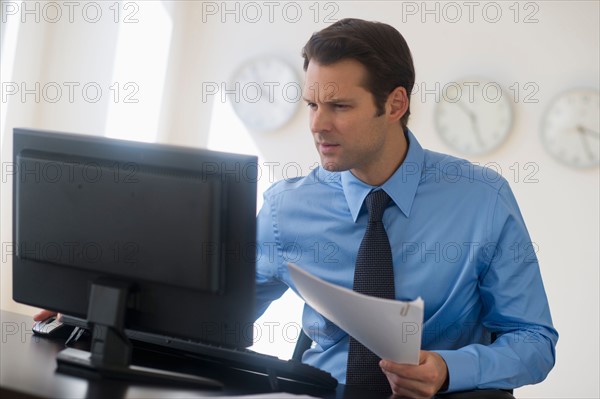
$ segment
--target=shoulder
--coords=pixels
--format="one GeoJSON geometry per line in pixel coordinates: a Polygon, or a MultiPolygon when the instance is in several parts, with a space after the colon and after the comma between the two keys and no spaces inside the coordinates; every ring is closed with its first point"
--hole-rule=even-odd
{"type": "Polygon", "coordinates": [[[265,200],[270,201],[277,200],[291,195],[295,198],[299,198],[318,195],[322,195],[333,190],[341,190],[341,178],[339,172],[330,172],[323,169],[319,166],[311,171],[308,175],[278,181],[271,185],[264,193],[265,200]]]}
{"type": "Polygon", "coordinates": [[[481,190],[494,192],[498,192],[509,185],[506,180],[502,175],[500,166],[496,163],[490,162],[484,165],[450,155],[428,150],[424,150],[425,155],[421,179],[421,183],[450,184],[457,189],[466,190],[466,194],[471,190],[481,190]]]}

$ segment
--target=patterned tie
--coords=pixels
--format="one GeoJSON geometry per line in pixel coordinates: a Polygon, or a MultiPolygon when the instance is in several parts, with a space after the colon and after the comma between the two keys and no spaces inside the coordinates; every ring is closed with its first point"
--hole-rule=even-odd
{"type": "MultiPolygon", "coordinates": [[[[382,222],[382,215],[391,198],[382,190],[370,192],[365,200],[368,212],[369,218],[365,234],[358,251],[355,270],[353,287],[354,291],[368,295],[390,299],[395,299],[395,294],[392,255],[389,240],[382,222]]],[[[359,385],[369,389],[391,393],[391,389],[385,375],[378,364],[381,359],[350,336],[347,370],[346,385],[359,385]]]]}

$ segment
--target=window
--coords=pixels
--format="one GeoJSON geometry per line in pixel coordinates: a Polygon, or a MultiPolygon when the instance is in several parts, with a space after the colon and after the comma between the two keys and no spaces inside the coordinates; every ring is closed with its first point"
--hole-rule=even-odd
{"type": "Polygon", "coordinates": [[[110,137],[150,142],[156,141],[161,113],[163,95],[172,31],[172,21],[164,2],[121,2],[122,13],[114,61],[110,103],[108,111],[105,134],[110,137]],[[130,7],[139,7],[138,12],[130,7]]]}

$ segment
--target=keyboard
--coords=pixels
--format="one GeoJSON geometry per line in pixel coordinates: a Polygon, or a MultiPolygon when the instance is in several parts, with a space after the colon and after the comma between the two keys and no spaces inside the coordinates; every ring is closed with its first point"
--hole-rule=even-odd
{"type": "Polygon", "coordinates": [[[275,391],[279,390],[278,380],[282,379],[288,382],[311,385],[324,390],[334,390],[338,384],[337,380],[327,372],[296,360],[282,360],[277,357],[260,353],[247,349],[237,349],[209,344],[183,339],[167,337],[150,333],[126,330],[127,336],[133,341],[135,347],[135,341],[157,345],[177,352],[186,356],[204,361],[216,362],[226,366],[267,376],[272,389],[275,391]]]}
{"type": "MultiPolygon", "coordinates": [[[[330,373],[304,363],[294,360],[282,360],[277,357],[260,353],[247,349],[234,349],[185,339],[169,337],[162,335],[126,329],[125,332],[135,347],[143,347],[151,346],[158,347],[157,352],[173,353],[202,361],[214,362],[224,366],[267,376],[272,390],[279,391],[279,380],[294,384],[308,385],[318,389],[327,390],[334,390],[339,383],[330,373]]],[[[67,315],[63,315],[63,323],[82,328],[88,328],[87,321],[67,315]]]]}

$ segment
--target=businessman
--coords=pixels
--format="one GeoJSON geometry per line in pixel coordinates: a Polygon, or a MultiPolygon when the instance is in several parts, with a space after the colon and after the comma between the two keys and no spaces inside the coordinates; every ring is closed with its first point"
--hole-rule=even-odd
{"type": "MultiPolygon", "coordinates": [[[[264,204],[258,217],[257,291],[258,315],[289,288],[295,289],[287,268],[288,261],[294,261],[305,270],[329,282],[375,296],[407,300],[423,297],[425,309],[419,365],[406,365],[379,358],[310,307],[304,307],[303,328],[315,344],[304,353],[303,361],[332,373],[340,382],[409,397],[430,397],[440,391],[456,391],[483,388],[513,388],[542,381],[553,366],[558,335],[553,325],[535,253],[520,211],[507,182],[501,176],[457,158],[423,149],[407,125],[415,74],[410,50],[401,34],[390,25],[346,18],[312,35],[303,50],[305,77],[303,96],[308,107],[310,128],[322,165],[306,177],[275,183],[264,195],[264,204]],[[379,230],[379,238],[371,238],[374,230],[379,230]],[[383,210],[372,211],[378,202],[383,210]],[[381,221],[373,220],[378,211],[381,221]]],[[[403,331],[392,331],[401,342],[403,331]]]]}
{"type": "MultiPolygon", "coordinates": [[[[303,361],[329,372],[342,383],[414,398],[428,398],[441,391],[457,391],[484,388],[513,388],[542,381],[554,365],[557,339],[533,246],[515,199],[506,181],[499,175],[460,159],[423,149],[407,125],[415,73],[410,51],[402,35],[390,25],[346,18],[312,35],[303,50],[305,77],[303,96],[309,109],[310,128],[322,165],[306,177],[278,182],[264,193],[264,203],[257,220],[257,317],[289,288],[295,289],[287,268],[289,260],[326,281],[374,296],[404,300],[423,299],[425,304],[424,323],[421,333],[422,349],[418,365],[399,364],[378,357],[307,305],[304,309],[303,330],[315,343],[303,354],[303,361]]],[[[33,317],[38,321],[52,313],[43,311],[33,317]]],[[[389,331],[401,341],[405,331],[389,331]]]]}

